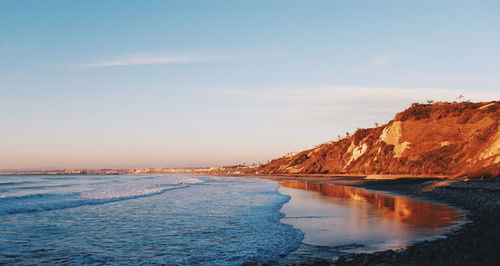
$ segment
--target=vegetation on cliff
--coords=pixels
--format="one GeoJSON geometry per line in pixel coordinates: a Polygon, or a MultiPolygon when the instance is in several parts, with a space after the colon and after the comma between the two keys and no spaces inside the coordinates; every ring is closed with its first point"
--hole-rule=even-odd
{"type": "Polygon", "coordinates": [[[296,154],[276,159],[261,167],[258,172],[269,174],[380,174],[415,175],[472,176],[496,177],[500,176],[500,134],[498,128],[498,123],[500,116],[500,101],[473,103],[467,102],[416,104],[397,114],[394,119],[384,125],[373,128],[357,130],[354,134],[334,142],[330,142],[296,154]]]}

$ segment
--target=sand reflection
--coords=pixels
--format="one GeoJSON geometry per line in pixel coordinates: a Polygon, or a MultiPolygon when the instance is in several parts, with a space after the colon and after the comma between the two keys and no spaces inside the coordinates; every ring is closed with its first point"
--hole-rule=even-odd
{"type": "Polygon", "coordinates": [[[339,204],[347,205],[351,208],[363,209],[366,208],[372,208],[376,209],[381,218],[391,220],[399,223],[403,223],[422,228],[439,228],[448,227],[455,224],[461,216],[457,209],[447,206],[394,195],[376,193],[368,191],[362,188],[358,188],[334,185],[305,182],[305,181],[288,180],[279,182],[281,186],[289,188],[319,192],[324,196],[342,199],[346,199],[346,201],[338,201],[339,204]],[[350,204],[353,202],[363,202],[369,204],[350,204]]]}

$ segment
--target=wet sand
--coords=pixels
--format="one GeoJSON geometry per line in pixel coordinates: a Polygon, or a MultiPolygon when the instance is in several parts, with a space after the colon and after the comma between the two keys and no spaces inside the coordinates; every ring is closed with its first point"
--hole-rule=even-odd
{"type": "Polygon", "coordinates": [[[292,196],[291,200],[283,206],[281,210],[286,216],[280,221],[290,224],[304,232],[303,246],[280,263],[291,263],[295,260],[307,260],[307,256],[316,258],[319,254],[332,260],[339,256],[351,253],[372,252],[407,247],[417,240],[430,239],[442,236],[449,229],[463,221],[463,213],[452,207],[401,196],[396,194],[377,191],[370,191],[362,188],[327,184],[298,180],[280,180],[280,193],[292,196]]]}
{"type": "Polygon", "coordinates": [[[427,202],[397,195],[377,192],[353,187],[295,181],[279,181],[281,194],[291,195],[291,200],[280,210],[286,215],[282,220],[282,222],[291,224],[300,229],[305,233],[304,243],[311,245],[328,246],[332,247],[353,245],[358,246],[355,251],[378,251],[409,246],[415,240],[435,237],[444,233],[446,229],[458,225],[464,216],[458,209],[449,206],[427,202]]]}
{"type": "Polygon", "coordinates": [[[264,178],[283,182],[296,181],[303,182],[307,181],[309,187],[313,183],[322,184],[331,184],[365,188],[400,194],[459,207],[467,211],[466,218],[468,222],[446,233],[444,238],[426,240],[411,244],[410,247],[370,253],[354,250],[363,246],[354,245],[343,249],[338,247],[332,248],[313,248],[313,246],[305,244],[300,248],[278,264],[324,265],[449,265],[496,265],[500,259],[500,227],[497,223],[500,219],[500,182],[468,182],[442,179],[438,178],[407,178],[391,180],[368,180],[363,177],[355,177],[309,176],[302,176],[284,177],[268,176],[264,178]]]}

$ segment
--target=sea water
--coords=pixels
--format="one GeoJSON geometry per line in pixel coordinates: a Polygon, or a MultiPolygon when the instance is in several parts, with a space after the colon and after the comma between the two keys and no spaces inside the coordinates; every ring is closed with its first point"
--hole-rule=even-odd
{"type": "Polygon", "coordinates": [[[273,262],[294,250],[300,245],[303,238],[302,232],[291,225],[281,223],[282,214],[279,209],[291,198],[278,192],[279,185],[273,182],[259,179],[196,177],[183,175],[0,175],[0,264],[116,264],[127,265],[144,264],[211,265],[235,265],[249,262],[259,264],[273,262]]]}

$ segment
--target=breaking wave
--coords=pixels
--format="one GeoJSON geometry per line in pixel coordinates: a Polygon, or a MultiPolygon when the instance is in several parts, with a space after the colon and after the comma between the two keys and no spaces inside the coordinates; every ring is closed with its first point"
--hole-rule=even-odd
{"type": "MultiPolygon", "coordinates": [[[[102,185],[102,182],[98,182],[85,186],[79,186],[70,184],[50,185],[32,187],[30,186],[11,188],[11,192],[20,190],[27,194],[11,196],[0,195],[0,215],[39,212],[78,207],[88,205],[95,205],[158,195],[170,190],[185,188],[193,184],[203,182],[202,180],[193,178],[186,178],[171,180],[171,178],[164,179],[156,176],[146,178],[158,181],[144,184],[145,177],[137,180],[127,180],[119,185],[102,185]],[[48,190],[48,193],[30,193],[34,188],[42,190],[48,190]],[[63,189],[68,188],[71,190],[58,193],[49,190],[63,189]],[[92,190],[78,191],[78,189],[88,188],[94,186],[92,190]],[[167,181],[177,181],[174,183],[167,181]]],[[[4,182],[17,185],[24,184],[32,184],[37,182],[4,182]]],[[[74,178],[62,177],[56,180],[74,180],[74,178]]]]}

